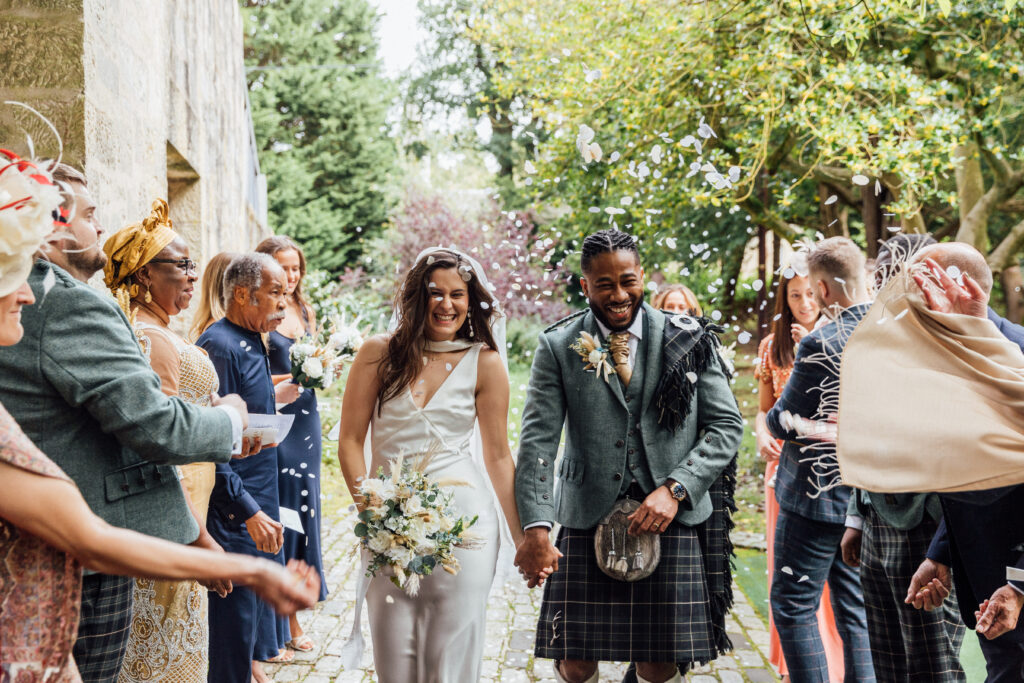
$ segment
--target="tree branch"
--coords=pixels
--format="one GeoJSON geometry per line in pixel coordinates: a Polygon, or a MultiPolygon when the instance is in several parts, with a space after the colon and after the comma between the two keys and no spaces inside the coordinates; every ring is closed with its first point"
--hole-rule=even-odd
{"type": "Polygon", "coordinates": [[[989,255],[987,260],[994,274],[998,274],[1008,267],[1015,264],[1016,255],[1024,242],[1024,219],[1013,226],[1007,235],[989,255]]]}

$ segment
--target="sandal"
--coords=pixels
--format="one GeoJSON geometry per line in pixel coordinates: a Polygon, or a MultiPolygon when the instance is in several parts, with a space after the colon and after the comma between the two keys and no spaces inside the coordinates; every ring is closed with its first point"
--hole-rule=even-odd
{"type": "Polygon", "coordinates": [[[287,647],[300,652],[310,652],[315,649],[316,645],[312,638],[309,635],[305,633],[285,643],[287,647]]]}
{"type": "Polygon", "coordinates": [[[286,648],[279,650],[278,655],[262,660],[267,663],[288,663],[293,661],[295,655],[286,648]]]}

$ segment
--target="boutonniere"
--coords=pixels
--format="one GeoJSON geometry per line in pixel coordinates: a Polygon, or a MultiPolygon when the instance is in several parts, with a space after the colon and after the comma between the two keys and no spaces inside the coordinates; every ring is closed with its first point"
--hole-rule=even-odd
{"type": "Polygon", "coordinates": [[[592,335],[584,331],[576,341],[569,347],[579,354],[583,361],[585,371],[594,370],[598,376],[603,375],[604,379],[608,384],[610,374],[614,372],[614,366],[611,361],[609,350],[602,347],[592,335]]]}
{"type": "Polygon", "coordinates": [[[735,341],[728,346],[718,345],[718,353],[730,371],[735,375],[735,365],[734,367],[736,352],[736,343],[735,341]]]}

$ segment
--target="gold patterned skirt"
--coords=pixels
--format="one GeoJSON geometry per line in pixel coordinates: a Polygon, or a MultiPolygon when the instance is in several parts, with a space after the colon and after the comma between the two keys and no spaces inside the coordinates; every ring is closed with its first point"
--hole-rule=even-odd
{"type": "MultiPolygon", "coordinates": [[[[134,605],[129,640],[118,683],[206,683],[208,671],[208,591],[195,581],[160,581],[137,579],[133,591],[134,605]]],[[[181,466],[182,482],[200,516],[204,519],[215,476],[215,467],[211,462],[181,466]]]]}

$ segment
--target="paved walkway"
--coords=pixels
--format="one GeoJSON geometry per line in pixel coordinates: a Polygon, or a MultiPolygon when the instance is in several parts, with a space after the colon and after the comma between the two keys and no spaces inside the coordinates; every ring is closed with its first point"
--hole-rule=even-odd
{"type": "MultiPolygon", "coordinates": [[[[355,516],[344,511],[325,525],[324,536],[325,562],[331,595],[313,611],[300,615],[300,622],[318,645],[312,653],[297,653],[293,663],[281,665],[266,665],[266,669],[276,683],[340,683],[377,681],[373,669],[372,646],[365,614],[362,625],[367,646],[360,671],[341,671],[338,654],[352,626],[356,584],[358,568],[353,529],[355,516]]],[[[501,594],[493,596],[489,605],[483,680],[507,683],[554,682],[550,660],[535,660],[532,653],[535,627],[541,599],[540,590],[529,591],[523,583],[515,582],[501,594]]],[[[767,662],[768,633],[743,593],[734,585],[735,605],[726,625],[736,649],[732,653],[690,674],[688,680],[694,683],[765,683],[778,680],[767,662]]],[[[620,681],[626,666],[605,664],[601,668],[601,681],[620,681]]]]}

